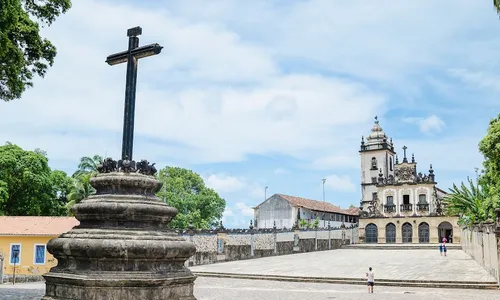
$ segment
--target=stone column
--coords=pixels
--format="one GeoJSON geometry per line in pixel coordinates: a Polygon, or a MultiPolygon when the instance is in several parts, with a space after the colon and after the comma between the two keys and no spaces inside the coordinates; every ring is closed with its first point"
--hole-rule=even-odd
{"type": "Polygon", "coordinates": [[[331,225],[329,220],[328,223],[328,249],[331,250],[331,225]]]}
{"type": "MultiPolygon", "coordinates": [[[[188,227],[189,231],[190,241],[194,246],[194,234],[195,234],[194,230],[194,226],[191,219],[188,227]]],[[[193,266],[195,263],[195,255],[194,255],[189,258],[189,266],[193,266]]]]}
{"type": "Polygon", "coordinates": [[[4,256],[0,254],[0,284],[3,284],[3,278],[4,262],[4,256]]]}
{"type": "Polygon", "coordinates": [[[253,259],[254,255],[254,229],[253,222],[254,221],[250,220],[250,226],[249,226],[251,238],[250,239],[251,252],[250,254],[253,259]]]}
{"type": "Polygon", "coordinates": [[[185,265],[186,260],[196,252],[195,245],[168,228],[168,224],[177,215],[177,210],[155,196],[163,184],[154,177],[134,172],[130,173],[111,171],[92,177],[90,182],[97,192],[70,209],[81,224],[49,242],[46,249],[58,260],[58,265],[54,267],[44,276],[46,283],[46,293],[42,300],[119,300],[123,299],[134,300],[138,299],[159,300],[195,300],[193,289],[195,277],[185,265]]]}
{"type": "Polygon", "coordinates": [[[500,286],[500,208],[498,208],[495,210],[496,216],[496,221],[495,232],[497,244],[497,260],[498,264],[496,272],[497,282],[500,286]]]}
{"type": "Polygon", "coordinates": [[[277,252],[277,234],[276,221],[274,221],[273,227],[274,243],[274,253],[276,256],[277,252]]]}
{"type": "Polygon", "coordinates": [[[319,250],[318,249],[318,229],[319,228],[315,227],[315,251],[319,250]]]}

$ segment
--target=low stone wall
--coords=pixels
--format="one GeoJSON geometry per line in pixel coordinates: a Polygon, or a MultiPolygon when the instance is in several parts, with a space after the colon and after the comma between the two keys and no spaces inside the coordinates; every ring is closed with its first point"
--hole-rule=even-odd
{"type": "Polygon", "coordinates": [[[198,252],[185,263],[189,266],[209,264],[219,262],[241,260],[246,259],[316,251],[320,251],[339,248],[344,244],[358,243],[358,228],[348,228],[343,230],[339,228],[326,229],[290,230],[286,231],[264,230],[257,231],[247,230],[223,230],[207,232],[187,232],[182,234],[187,240],[191,240],[196,246],[198,252]]]}
{"type": "Polygon", "coordinates": [[[500,224],[496,224],[492,222],[485,224],[479,224],[475,225],[471,228],[462,228],[461,237],[462,237],[461,241],[462,249],[468,254],[477,262],[489,273],[496,278],[500,285],[500,232],[495,233],[498,228],[500,231],[500,224]]]}

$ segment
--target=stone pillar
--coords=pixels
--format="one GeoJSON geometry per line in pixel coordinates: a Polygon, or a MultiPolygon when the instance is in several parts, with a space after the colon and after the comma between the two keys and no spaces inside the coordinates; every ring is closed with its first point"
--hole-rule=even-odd
{"type": "Polygon", "coordinates": [[[82,300],[86,299],[101,300],[137,299],[160,300],[195,300],[193,289],[195,277],[185,265],[186,260],[196,252],[195,245],[168,228],[168,224],[177,215],[177,210],[155,196],[163,184],[153,177],[134,172],[130,173],[110,171],[93,177],[90,182],[97,192],[70,209],[81,224],[49,242],[46,249],[58,260],[58,265],[54,267],[44,276],[46,283],[46,292],[42,300],[82,300]]]}
{"type": "Polygon", "coordinates": [[[3,284],[3,280],[4,260],[4,256],[0,254],[0,284],[3,284]]]}
{"type": "Polygon", "coordinates": [[[277,255],[277,234],[276,221],[274,221],[273,227],[274,243],[274,254],[277,255]]]}
{"type": "MultiPolygon", "coordinates": [[[[195,234],[194,230],[194,226],[191,219],[188,227],[189,231],[190,241],[194,246],[194,234],[195,234]]],[[[194,255],[189,258],[188,266],[193,266],[195,262],[195,255],[194,255]]]]}
{"type": "Polygon", "coordinates": [[[328,223],[328,249],[331,250],[331,225],[329,220],[328,223]]]}
{"type": "Polygon", "coordinates": [[[495,232],[497,244],[497,259],[498,265],[496,274],[497,280],[497,282],[500,286],[500,208],[497,208],[495,211],[496,215],[496,219],[495,232]]]}
{"type": "Polygon", "coordinates": [[[251,248],[250,250],[250,254],[253,259],[254,255],[254,229],[253,222],[254,221],[250,220],[250,226],[249,226],[251,238],[250,236],[250,244],[251,248]]]}
{"type": "Polygon", "coordinates": [[[318,249],[318,229],[319,228],[315,227],[315,251],[319,250],[318,249]]]}

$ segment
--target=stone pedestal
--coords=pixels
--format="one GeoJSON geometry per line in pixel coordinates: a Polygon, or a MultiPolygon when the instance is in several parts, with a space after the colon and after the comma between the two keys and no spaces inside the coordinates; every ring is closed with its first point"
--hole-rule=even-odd
{"type": "Polygon", "coordinates": [[[167,229],[167,225],[177,213],[176,209],[169,206],[154,195],[163,185],[153,177],[135,173],[113,172],[92,177],[91,184],[98,192],[71,208],[75,216],[80,221],[80,225],[48,243],[47,249],[58,261],[58,265],[45,275],[46,285],[46,293],[42,300],[161,300],[194,300],[193,291],[195,277],[185,265],[185,261],[196,252],[195,245],[167,229]]]}

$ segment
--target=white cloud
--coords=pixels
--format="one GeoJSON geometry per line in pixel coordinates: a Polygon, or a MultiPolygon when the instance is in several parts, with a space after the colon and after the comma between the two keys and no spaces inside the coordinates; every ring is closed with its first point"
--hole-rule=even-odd
{"type": "Polygon", "coordinates": [[[213,174],[204,179],[207,186],[213,189],[218,192],[234,192],[243,189],[246,185],[246,183],[239,179],[235,177],[222,174],[213,174]]]}
{"type": "Polygon", "coordinates": [[[246,217],[253,217],[254,215],[254,210],[243,202],[237,202],[235,205],[236,209],[238,209],[240,214],[246,217]]]}
{"type": "Polygon", "coordinates": [[[424,133],[428,134],[440,132],[446,124],[445,123],[442,119],[435,115],[431,115],[430,117],[424,118],[408,117],[403,119],[404,122],[416,124],[418,125],[421,132],[424,133]]]}
{"type": "Polygon", "coordinates": [[[278,168],[276,169],[272,172],[276,175],[280,175],[288,173],[288,170],[287,170],[283,168],[278,168]]]}
{"type": "Polygon", "coordinates": [[[311,165],[312,169],[325,170],[339,168],[355,168],[360,167],[359,156],[356,152],[352,151],[354,153],[351,155],[343,155],[327,156],[318,158],[313,161],[311,165]]]}
{"type": "Polygon", "coordinates": [[[348,175],[330,175],[326,177],[325,188],[328,188],[335,191],[339,191],[352,192],[356,191],[356,186],[348,175]]]}

